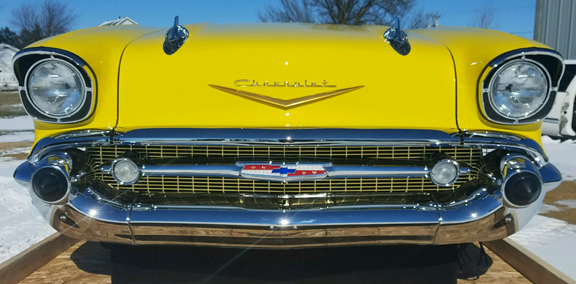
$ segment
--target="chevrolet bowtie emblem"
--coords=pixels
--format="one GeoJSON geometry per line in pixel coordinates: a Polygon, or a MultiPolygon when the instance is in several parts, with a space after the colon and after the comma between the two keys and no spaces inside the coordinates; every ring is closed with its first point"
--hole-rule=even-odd
{"type": "Polygon", "coordinates": [[[209,86],[218,90],[242,97],[253,100],[266,103],[267,104],[284,109],[288,109],[312,102],[329,98],[360,89],[365,86],[359,86],[341,89],[302,97],[288,100],[279,99],[244,91],[220,86],[214,85],[209,85],[209,86]]]}

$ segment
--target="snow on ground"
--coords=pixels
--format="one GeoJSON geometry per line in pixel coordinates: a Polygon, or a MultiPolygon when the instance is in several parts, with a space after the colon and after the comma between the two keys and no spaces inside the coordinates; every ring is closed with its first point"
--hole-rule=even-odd
{"type": "Polygon", "coordinates": [[[508,237],[565,274],[576,281],[576,225],[569,224],[564,221],[537,215],[520,231],[508,237]]]}
{"type": "Polygon", "coordinates": [[[34,141],[34,132],[35,131],[32,130],[28,131],[0,131],[0,143],[5,142],[30,142],[34,141]]]}
{"type": "Polygon", "coordinates": [[[33,120],[30,116],[17,116],[19,117],[7,118],[0,118],[0,131],[5,130],[16,130],[20,131],[25,130],[32,130],[34,129],[33,120]]]}
{"type": "Polygon", "coordinates": [[[562,142],[559,140],[554,140],[547,136],[542,136],[542,142],[545,149],[546,153],[549,157],[551,163],[555,165],[561,172],[563,176],[564,180],[576,180],[576,140],[566,140],[562,142]]]}
{"type": "Polygon", "coordinates": [[[0,160],[0,259],[0,263],[6,260],[47,237],[55,232],[40,215],[36,209],[32,204],[28,190],[24,187],[18,184],[12,177],[14,170],[24,160],[0,160]]]}

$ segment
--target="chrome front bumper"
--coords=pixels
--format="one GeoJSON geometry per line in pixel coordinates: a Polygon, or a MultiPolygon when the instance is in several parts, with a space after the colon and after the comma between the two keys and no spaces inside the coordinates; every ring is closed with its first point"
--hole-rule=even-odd
{"type": "MultiPolygon", "coordinates": [[[[80,191],[73,187],[66,203],[60,204],[46,204],[31,191],[34,204],[55,229],[68,236],[90,240],[141,245],[150,244],[176,244],[267,248],[286,248],[337,245],[414,244],[447,244],[500,239],[516,232],[528,222],[541,206],[546,192],[557,187],[561,181],[561,175],[555,167],[547,162],[542,150],[534,141],[502,135],[498,136],[484,133],[465,134],[461,137],[448,135],[440,132],[426,131],[427,133],[411,133],[412,137],[400,137],[402,143],[457,144],[476,145],[480,147],[518,151],[531,158],[538,165],[543,184],[542,191],[537,201],[526,207],[520,208],[507,205],[500,190],[491,192],[479,183],[468,198],[446,205],[437,203],[393,205],[341,205],[312,209],[284,210],[269,210],[249,209],[233,206],[200,206],[182,205],[178,206],[143,204],[135,197],[132,202],[119,203],[104,197],[92,186],[80,191]]],[[[179,143],[192,142],[181,137],[169,139],[150,136],[144,139],[141,132],[114,137],[104,134],[69,136],[40,141],[27,161],[16,170],[14,178],[28,187],[39,160],[52,151],[69,147],[71,142],[76,146],[113,143],[153,143],[157,141],[179,143]]],[[[360,137],[381,143],[399,143],[397,131],[395,139],[383,140],[379,137],[360,137]]],[[[269,142],[266,137],[259,136],[256,140],[269,142]]],[[[204,137],[204,141],[214,141],[215,137],[204,137]]]]}

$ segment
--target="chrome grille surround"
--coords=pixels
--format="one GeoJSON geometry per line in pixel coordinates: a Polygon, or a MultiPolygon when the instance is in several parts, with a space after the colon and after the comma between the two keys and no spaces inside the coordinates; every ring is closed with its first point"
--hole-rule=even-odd
{"type": "MultiPolygon", "coordinates": [[[[323,193],[299,196],[277,196],[264,194],[174,193],[141,194],[130,190],[121,191],[121,195],[111,195],[109,191],[120,192],[95,177],[101,168],[94,161],[72,170],[72,189],[67,203],[57,206],[44,203],[32,194],[33,201],[44,218],[58,231],[72,237],[91,240],[132,244],[178,244],[274,248],[307,247],[335,245],[398,244],[445,244],[500,239],[513,233],[525,225],[536,212],[544,196],[527,208],[509,208],[503,201],[497,175],[480,177],[478,173],[491,170],[484,157],[478,165],[471,165],[470,181],[454,190],[438,191],[388,192],[352,194],[323,193]],[[462,193],[443,200],[438,198],[454,192],[462,193]],[[321,207],[308,206],[321,200],[325,201],[321,207]],[[278,208],[287,204],[296,207],[278,208]]],[[[31,175],[41,166],[38,162],[55,152],[84,151],[91,147],[181,145],[286,146],[389,146],[474,148],[480,150],[483,156],[492,150],[521,154],[535,164],[542,177],[544,191],[553,190],[561,181],[561,173],[548,160],[539,144],[535,141],[498,133],[484,132],[447,134],[439,131],[416,130],[285,130],[210,129],[148,129],[122,133],[97,131],[68,133],[38,141],[27,161],[18,167],[14,174],[15,180],[29,187],[31,175]]],[[[382,164],[391,162],[382,158],[382,164]]]]}
{"type": "MultiPolygon", "coordinates": [[[[285,161],[289,160],[296,161],[308,160],[317,161],[331,161],[338,160],[344,163],[373,163],[377,164],[402,163],[425,163],[433,154],[442,153],[451,156],[460,163],[473,167],[478,164],[483,154],[480,148],[408,146],[294,146],[272,145],[265,146],[223,145],[167,145],[123,146],[113,145],[109,146],[86,147],[86,152],[94,162],[94,167],[108,164],[118,157],[128,152],[135,153],[144,160],[172,164],[182,160],[189,161],[213,161],[217,163],[223,160],[285,161]]],[[[131,185],[119,185],[108,172],[97,171],[95,177],[120,191],[129,190],[136,192],[151,194],[158,193],[198,193],[294,195],[326,193],[331,194],[357,194],[409,192],[452,191],[471,179],[471,174],[462,175],[454,185],[446,187],[441,187],[431,182],[428,178],[419,176],[348,178],[332,178],[319,180],[290,182],[287,183],[238,178],[224,177],[168,175],[142,177],[139,182],[131,185]]]]}
{"type": "Polygon", "coordinates": [[[303,129],[295,130],[249,129],[141,129],[126,133],[95,131],[82,131],[77,134],[71,133],[39,141],[28,160],[33,163],[51,151],[77,146],[90,156],[92,171],[87,172],[84,180],[93,181],[98,180],[108,184],[108,191],[118,195],[128,192],[158,197],[173,194],[226,194],[262,196],[281,198],[285,196],[295,197],[313,194],[378,196],[409,192],[418,194],[455,193],[460,186],[479,177],[480,162],[487,149],[521,150],[533,158],[538,165],[545,165],[547,161],[541,148],[535,147],[533,141],[508,135],[495,137],[490,133],[483,133],[480,139],[467,133],[450,135],[442,132],[429,130],[370,130],[348,129],[303,129]],[[194,175],[156,175],[144,176],[138,183],[128,186],[118,185],[109,173],[102,171],[102,166],[128,151],[137,152],[147,163],[151,161],[157,165],[179,163],[184,164],[247,161],[310,161],[317,162],[336,161],[346,164],[399,165],[422,164],[435,153],[443,153],[451,156],[460,163],[470,167],[472,171],[461,175],[454,185],[447,187],[438,187],[424,176],[348,177],[329,177],[323,180],[303,181],[284,183],[246,179],[241,177],[194,175]]]}

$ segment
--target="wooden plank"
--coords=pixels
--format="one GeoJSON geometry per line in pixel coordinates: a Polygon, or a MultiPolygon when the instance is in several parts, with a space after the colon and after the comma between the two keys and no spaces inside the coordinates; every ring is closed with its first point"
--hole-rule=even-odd
{"type": "Polygon", "coordinates": [[[5,284],[14,284],[19,282],[27,277],[31,274],[74,245],[78,240],[70,238],[59,233],[55,233],[47,238],[32,246],[15,256],[0,264],[0,283],[5,284]]]}
{"type": "MultiPolygon", "coordinates": [[[[69,284],[76,283],[103,284],[111,284],[116,272],[120,273],[117,266],[115,271],[114,266],[122,263],[113,263],[111,259],[111,251],[102,247],[99,243],[81,241],[76,244],[22,281],[20,284],[32,284],[55,283],[69,284]]],[[[486,252],[494,262],[488,271],[475,280],[467,280],[459,279],[457,284],[483,284],[494,283],[527,284],[531,282],[491,251],[486,249],[486,252]]],[[[159,269],[157,273],[159,278],[168,277],[173,281],[163,281],[173,283],[189,283],[191,278],[187,271],[159,269]],[[183,274],[181,282],[174,278],[174,274],[183,274]]],[[[351,273],[362,279],[369,279],[378,275],[378,268],[373,267],[351,273]]],[[[222,278],[219,283],[238,283],[239,278],[222,278]]],[[[319,280],[316,278],[304,278],[299,282],[297,278],[289,283],[310,283],[312,279],[319,280]]],[[[248,279],[244,282],[263,283],[261,278],[257,277],[253,279],[248,279]]],[[[178,260],[193,263],[195,258],[191,255],[189,259],[183,259],[178,255],[178,260]]],[[[151,254],[150,258],[156,261],[162,257],[151,254]]],[[[320,270],[318,277],[327,277],[320,270]]],[[[295,264],[287,260],[286,266],[295,264]]],[[[140,249],[149,249],[143,245],[140,249]]],[[[273,250],[269,254],[275,254],[273,250]]],[[[342,284],[344,281],[337,282],[342,284]]],[[[306,253],[305,249],[302,253],[306,253]]]]}
{"type": "MultiPolygon", "coordinates": [[[[533,283],[523,275],[517,271],[501,258],[492,251],[485,246],[484,247],[485,251],[488,256],[492,261],[492,263],[487,272],[481,275],[476,279],[467,279],[459,278],[457,284],[490,284],[497,283],[520,284],[528,284],[533,283]]],[[[479,261],[478,256],[470,255],[471,259],[476,263],[479,261]]],[[[477,248],[479,244],[475,244],[477,248]]],[[[478,250],[479,253],[479,247],[478,250]]]]}
{"type": "Polygon", "coordinates": [[[506,239],[484,243],[487,247],[507,262],[531,281],[537,284],[576,284],[576,282],[563,273],[546,262],[534,254],[507,237],[506,239]]]}

